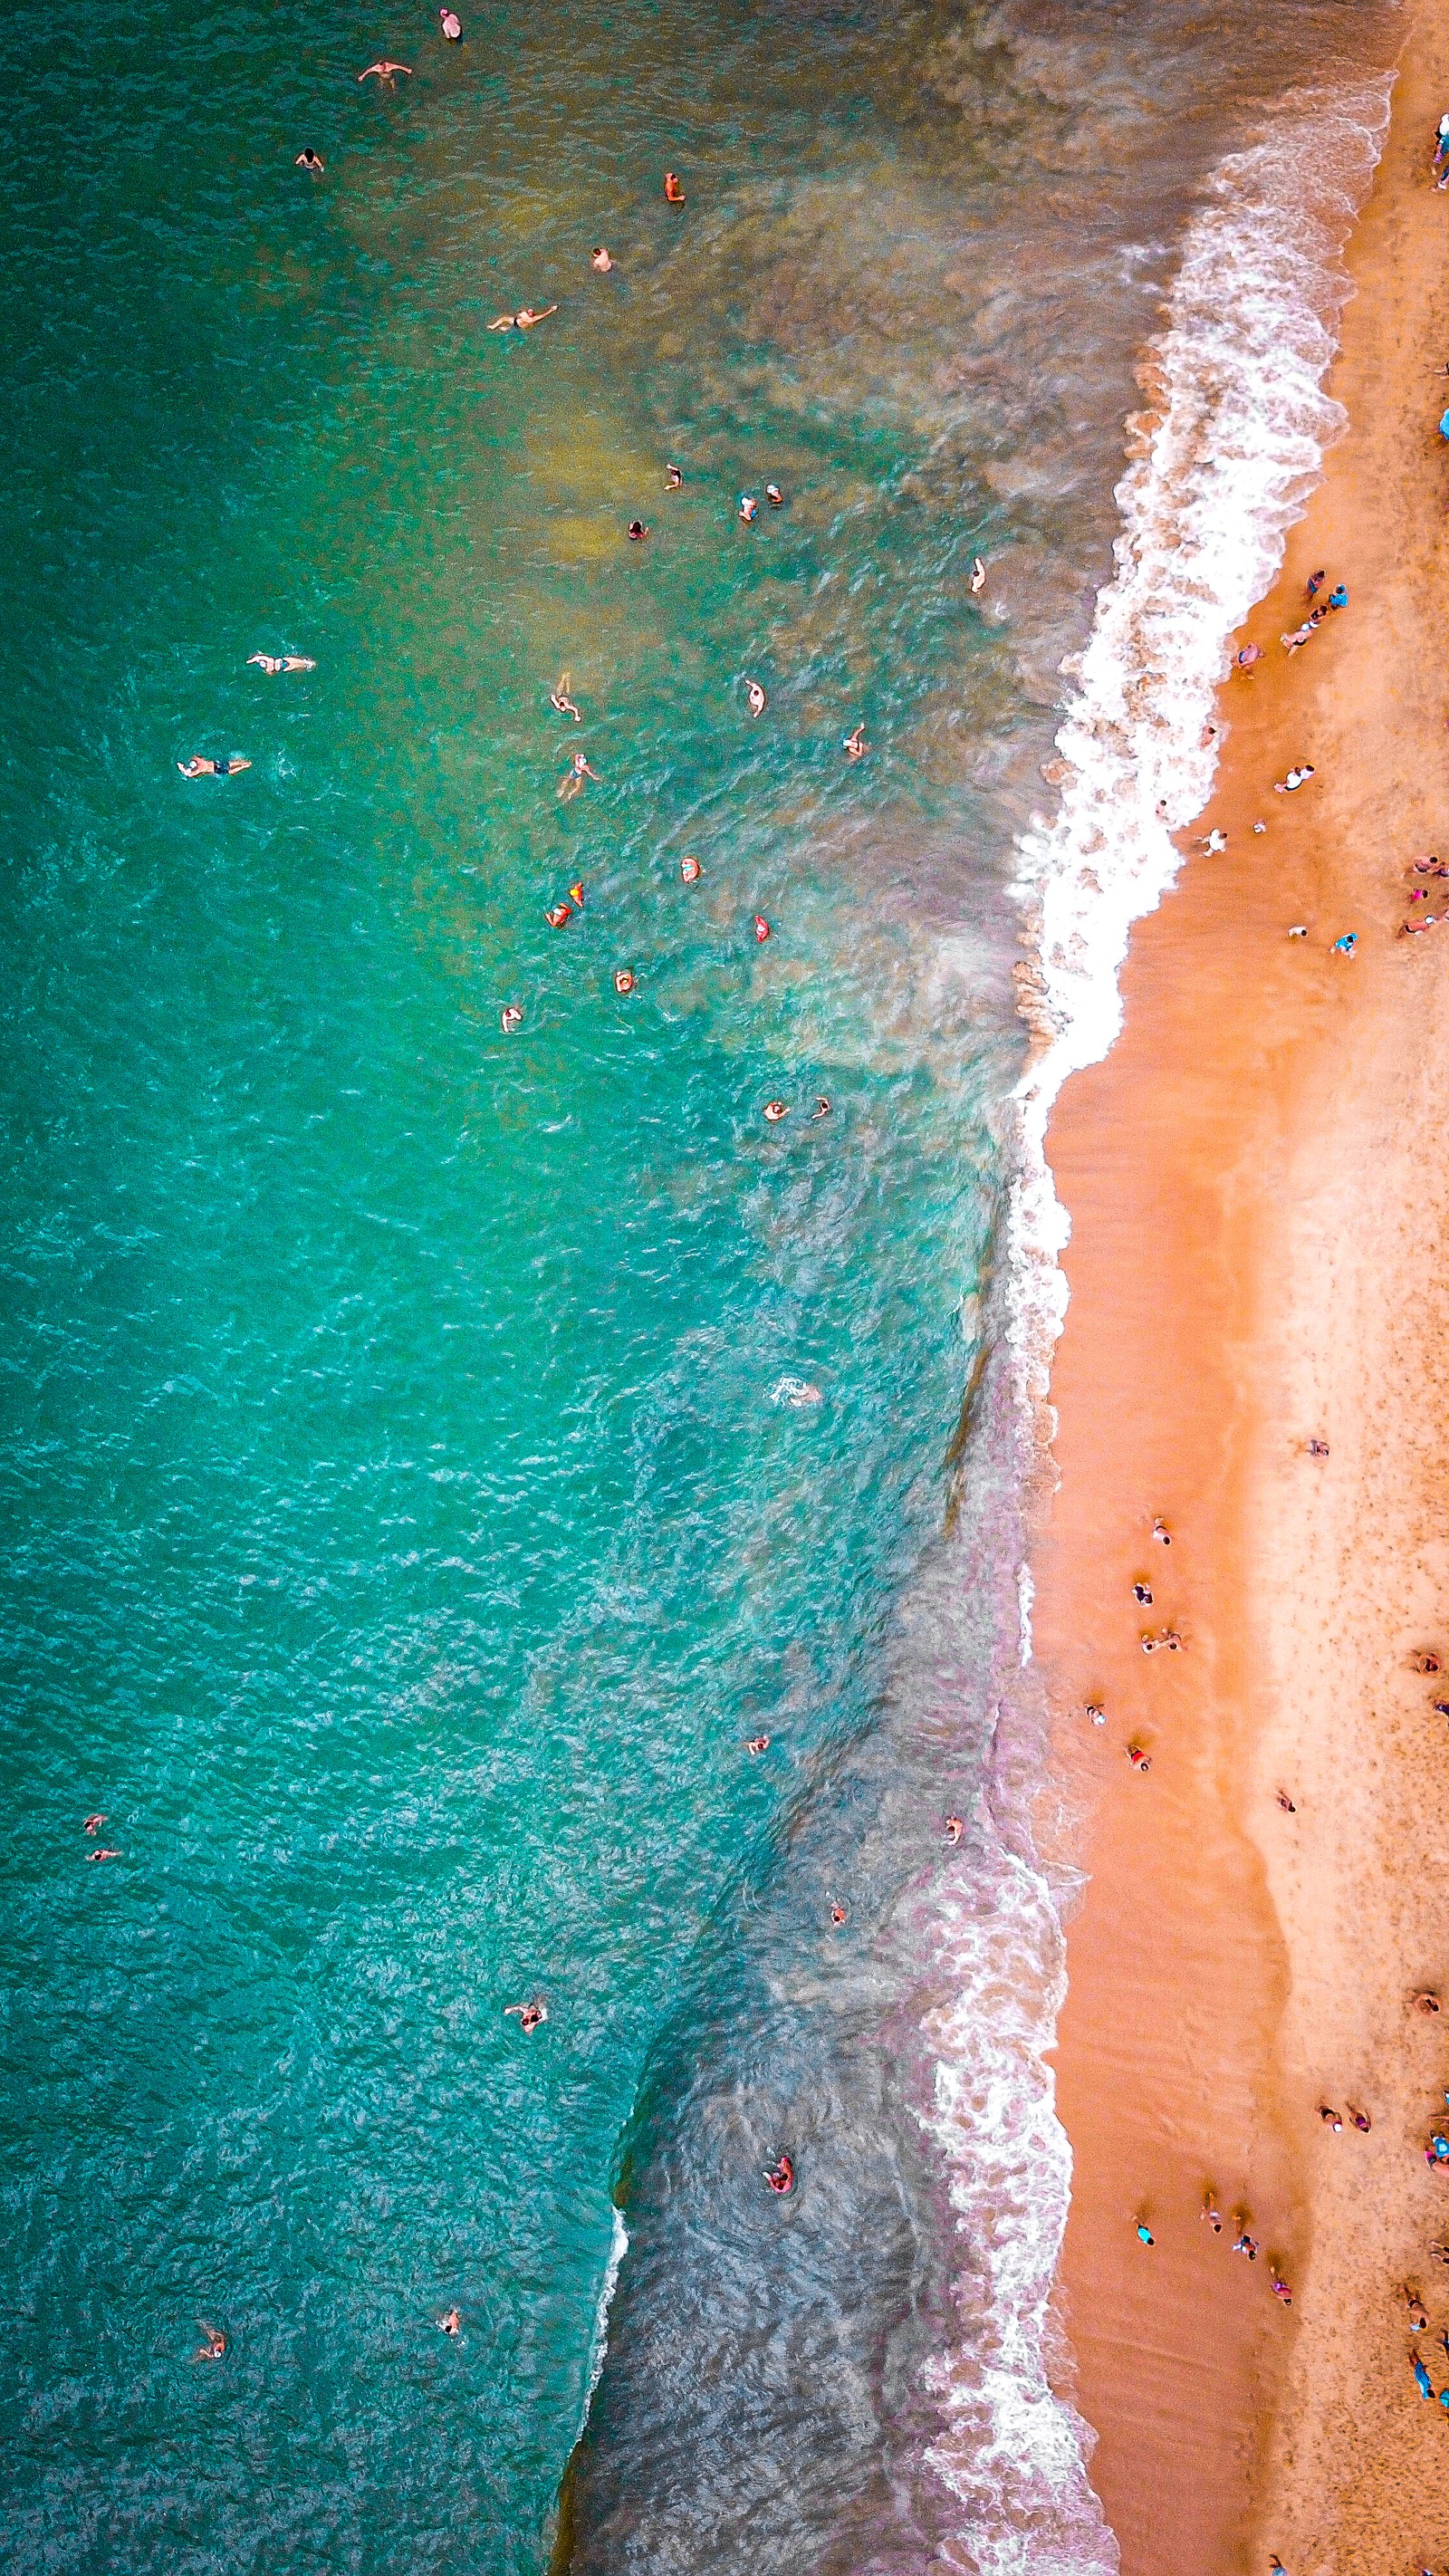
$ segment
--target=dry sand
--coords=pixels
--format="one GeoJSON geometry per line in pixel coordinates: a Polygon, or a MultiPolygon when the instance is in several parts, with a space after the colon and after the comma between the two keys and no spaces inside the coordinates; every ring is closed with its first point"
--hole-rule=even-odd
{"type": "Polygon", "coordinates": [[[1053,1374],[1061,1481],[1039,1549],[1036,1625],[1087,1890],[1071,1926],[1058,2093],[1076,2164],[1061,2288],[1081,2410],[1100,2436],[1092,2471],[1132,2576],[1220,2576],[1280,2557],[1291,2575],[1409,2576],[1449,2555],[1449,2414],[1416,2395],[1404,2287],[1421,2290],[1432,2322],[1420,2341],[1436,2390],[1448,2382],[1449,2273],[1428,2252],[1449,2230],[1449,2178],[1429,2171],[1422,2150],[1449,2081],[1449,1726],[1430,1704],[1449,1684],[1449,927],[1402,939],[1411,858],[1449,845],[1449,457],[1434,427],[1448,399],[1449,202],[1425,176],[1434,126],[1449,97],[1449,9],[1413,9],[1388,148],[1349,254],[1358,289],[1331,384],[1353,423],[1248,634],[1268,649],[1256,675],[1223,693],[1232,735],[1202,830],[1227,829],[1227,856],[1198,858],[1132,942],[1123,1037],[1105,1064],[1071,1081],[1053,1118],[1048,1151],[1071,1222],[1069,1316],[1053,1374]],[[1350,606],[1294,658],[1279,647],[1317,566],[1350,585],[1350,606]],[[1186,1648],[1143,1658],[1139,1634],[1172,1621],[1186,1648]],[[1241,2207],[1261,2250],[1254,2264],[1229,2251],[1241,2207]],[[1271,786],[1302,758],[1318,776],[1293,798],[1271,786]],[[1422,1986],[1444,1990],[1438,2022],[1410,2009],[1422,1986]],[[1210,2184],[1229,2223],[1215,2238],[1200,2214],[1210,2184]],[[1414,1673],[1414,1650],[1440,1649],[1440,1683],[1414,1673]],[[1353,962],[1329,954],[1344,929],[1361,934],[1353,962]],[[1152,1754],[1144,1777],[1125,1758],[1134,1735],[1152,1754]],[[1291,2310],[1269,2288],[1275,2263],[1292,2288],[1291,2310]]]}

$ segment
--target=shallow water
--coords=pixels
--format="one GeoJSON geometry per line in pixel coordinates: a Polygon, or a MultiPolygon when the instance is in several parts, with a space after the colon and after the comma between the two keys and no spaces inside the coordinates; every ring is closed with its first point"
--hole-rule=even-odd
{"type": "Polygon", "coordinates": [[[577,27],[498,5],[445,48],[427,11],[362,37],[345,9],[216,5],[179,25],[150,0],[12,30],[3,481],[13,523],[0,802],[6,959],[4,1800],[14,1820],[6,1930],[6,2558],[19,2569],[537,2569],[594,2373],[618,2192],[630,2240],[559,2550],[581,2569],[1088,2565],[1102,2546],[1069,2426],[1012,2358],[1013,2245],[1051,2246],[1021,2181],[1051,2121],[1036,2051],[1059,1971],[1056,1925],[1002,1820],[1031,1763],[997,1728],[1016,1653],[1018,1510],[997,1256],[1022,1035],[1012,1011],[1015,850],[1114,535],[1123,410],[1205,176],[1297,79],[1342,79],[1387,39],[1363,9],[961,9],[625,7],[577,27]],[[355,79],[380,42],[418,66],[394,97],[355,79]],[[757,2169],[790,2142],[801,2188],[771,2204],[757,2169]],[[184,783],[192,750],[247,755],[243,776],[184,783]],[[950,2217],[938,2124],[957,2100],[963,2136],[950,2217]],[[537,333],[489,335],[495,312],[559,299],[537,333]],[[735,499],[772,477],[788,505],[743,528],[735,499]],[[568,806],[555,791],[576,743],[601,776],[568,806]],[[254,650],[311,655],[314,673],[265,678],[254,650]],[[527,2039],[504,2007],[538,1993],[550,2020],[527,2039]],[[200,2318],[226,2331],[223,2363],[194,2362],[200,2318]],[[581,878],[583,908],[557,933],[542,914],[581,878]],[[584,725],[547,705],[567,669],[584,725]]]}

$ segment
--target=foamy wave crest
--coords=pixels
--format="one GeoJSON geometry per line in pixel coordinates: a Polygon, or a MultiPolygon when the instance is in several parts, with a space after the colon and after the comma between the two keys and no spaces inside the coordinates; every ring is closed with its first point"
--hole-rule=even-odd
{"type": "MultiPolygon", "coordinates": [[[[1171,837],[1204,807],[1219,751],[1211,720],[1233,633],[1268,586],[1344,415],[1322,390],[1347,289],[1341,248],[1382,146],[1388,83],[1356,92],[1297,97],[1258,144],[1224,161],[1188,234],[1164,330],[1143,372],[1152,407],[1133,424],[1139,451],[1118,489],[1123,525],[1070,710],[1057,737],[1065,769],[1059,818],[1022,839],[1019,892],[1038,924],[1040,984],[1024,1005],[1043,1043],[1017,1093],[1018,1164],[1008,1221],[1010,1367],[1030,1467],[1040,1460],[1051,1354],[1067,1301],[1059,1257],[1069,1233],[1044,1154],[1048,1113],[1067,1074],[1105,1055],[1121,1025],[1117,978],[1132,922],[1155,906],[1181,863],[1171,837]]],[[[933,2391],[944,2418],[929,2464],[965,2506],[964,2561],[982,2576],[1109,2576],[1119,2556],[1087,2477],[1092,2434],[1049,2383],[1060,2341],[1050,2301],[1070,2197],[1071,2156],[1045,2061],[1065,1987],[1063,1929],[1054,1895],[1033,1861],[1025,1816],[982,1812],[980,1874],[971,1900],[943,1917],[939,1946],[955,1999],[924,2025],[937,2065],[930,2129],[944,2157],[964,2252],[956,2286],[962,2329],[960,2358],[938,2366],[933,2391]]],[[[1023,1662],[1030,1660],[1031,1584],[1023,1569],[1020,1608],[1023,1662]]]]}
{"type": "Polygon", "coordinates": [[[611,2247],[596,2309],[590,2370],[580,2421],[585,2421],[602,2373],[607,2354],[609,2317],[621,2267],[629,2245],[628,2233],[620,2210],[615,2204],[611,2210],[612,2222],[611,2247]]]}
{"type": "Polygon", "coordinates": [[[1010,1221],[1017,1290],[1015,1350],[1028,1403],[1045,1398],[1050,1352],[1065,1310],[1065,1283],[1057,1263],[1070,1231],[1047,1170],[1043,1143],[1050,1109],[1066,1076],[1107,1053],[1121,1024],[1117,979],[1132,922],[1156,905],[1181,863],[1170,836],[1203,810],[1220,748],[1212,723],[1214,695],[1229,670],[1229,639],[1277,574],[1287,530],[1301,513],[1345,415],[1322,389],[1348,287],[1341,250],[1383,144],[1390,83],[1344,92],[1297,96],[1261,141],[1219,165],[1208,205],[1190,227],[1164,331],[1143,372],[1152,407],[1133,424],[1143,449],[1117,489],[1123,520],[1113,581],[1101,594],[1076,696],[1057,737],[1066,773],[1057,822],[1022,838],[1019,888],[1038,922],[1040,985],[1028,1008],[1046,1043],[1019,1089],[1023,1152],[1010,1221]]]}
{"type": "Polygon", "coordinates": [[[954,1998],[924,2025],[938,2057],[931,2132],[947,2163],[949,2195],[966,2253],[955,2283],[963,2334],[958,2356],[935,2366],[930,2383],[945,2426],[927,2454],[928,2465],[964,2505],[971,2567],[987,2576],[1113,2576],[1119,2556],[1086,2473],[1091,2438],[1078,2416],[1048,2385],[1046,2351],[1049,2304],[1070,2194],[1070,2149],[1054,2110],[1054,2079],[1045,2062],[1065,1988],[1062,1930],[1047,1885],[1031,1864],[1007,1850],[988,1827],[989,1848],[970,1900],[944,1919],[940,1955],[954,1968],[954,1998]]]}

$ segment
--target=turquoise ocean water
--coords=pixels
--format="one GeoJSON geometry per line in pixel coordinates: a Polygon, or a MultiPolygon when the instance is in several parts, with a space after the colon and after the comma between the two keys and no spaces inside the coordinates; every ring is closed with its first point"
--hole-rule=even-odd
{"type": "Polygon", "coordinates": [[[999,1599],[982,1574],[959,1733],[935,1709],[898,1767],[900,1603],[939,1543],[1001,1207],[1000,1107],[1022,1059],[1011,1003],[1010,855],[1112,535],[1112,460],[1164,240],[1241,105],[1242,61],[1199,57],[1188,12],[1124,13],[1111,41],[1069,13],[623,5],[606,18],[490,6],[448,47],[427,10],[81,3],[9,31],[4,486],[4,1550],[5,2558],[20,2570],[534,2570],[594,2370],[617,2192],[633,2238],[600,2405],[615,2510],[647,2448],[644,2351],[667,2328],[673,2386],[716,2392],[663,2461],[679,2565],[821,2566],[841,2499],[887,2496],[890,2425],[910,2416],[912,2356],[948,2331],[920,2142],[894,2136],[887,2027],[910,1980],[901,1891],[930,1885],[944,1806],[975,1795],[999,1599]],[[803,2067],[836,2120],[839,2193],[787,2265],[759,2232],[758,2164],[803,2067]],[[726,2457],[732,2377],[765,2499],[717,2558],[718,2499],[688,2478],[726,2457]],[[804,2340],[782,2419],[735,2328],[742,2315],[804,2340]],[[723,2157],[742,2216],[691,2288],[723,2157]],[[702,2161],[684,2107],[729,2098],[739,2121],[702,2161]],[[854,2394],[813,2427],[807,2394],[848,2350],[854,2394]],[[1196,83],[1175,133],[1154,101],[1166,58],[1196,83]],[[382,49],[416,66],[393,96],[355,76],[382,49]],[[183,781],[193,751],[247,757],[236,779],[183,781]],[[495,313],[558,300],[536,333],[489,335],[495,313]],[[555,791],[576,745],[600,775],[569,805],[555,791]],[[771,479],[787,503],[745,528],[735,502],[771,479]],[[253,652],[305,654],[314,671],[265,677],[253,652]],[[504,2008],[539,1995],[550,2018],[529,2038],[504,2008]],[[581,880],[583,907],[557,932],[543,914],[581,880]],[[583,725],[547,703],[566,669],[583,725]]]}

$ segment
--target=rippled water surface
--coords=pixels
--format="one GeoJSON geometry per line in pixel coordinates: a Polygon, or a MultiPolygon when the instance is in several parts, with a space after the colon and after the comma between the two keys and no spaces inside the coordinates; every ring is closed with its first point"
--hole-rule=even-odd
{"type": "MultiPolygon", "coordinates": [[[[920,2466],[933,2426],[928,2363],[985,2329],[942,2234],[913,2035],[952,1984],[922,1979],[947,1806],[975,1815],[1014,1608],[1013,1511],[987,1365],[975,1447],[956,1436],[994,1306],[1003,1101],[1020,1067],[1006,882],[1109,544],[1130,375],[1202,176],[1291,80],[1320,77],[1379,21],[1331,0],[1283,9],[625,5],[581,18],[493,5],[446,46],[428,9],[81,3],[11,28],[5,220],[3,935],[4,1807],[5,2560],[19,2570],[537,2570],[586,2406],[619,2198],[630,2235],[602,2379],[556,2547],[583,2570],[1007,2564],[920,2466]],[[766,2201],[758,2169],[790,2141],[802,2170],[790,2207],[766,2201]],[[416,67],[391,95],[355,76],[382,48],[416,67]],[[228,781],[178,776],[194,751],[250,760],[228,781]],[[490,334],[496,313],[558,301],[537,332],[490,334]],[[555,793],[576,746],[599,775],[569,804],[555,793]],[[538,1995],[549,2020],[529,2038],[504,2008],[538,1995]],[[247,666],[258,650],[316,662],[283,678],[247,666]],[[746,528],[738,494],[786,493],[746,528]],[[581,726],[547,703],[567,670],[581,726]]],[[[1002,1897],[971,1830],[951,1902],[984,1914],[1002,1897]]]]}

